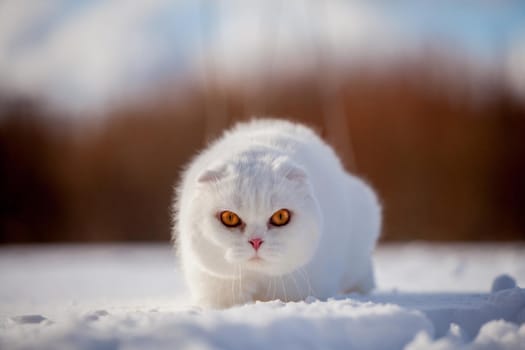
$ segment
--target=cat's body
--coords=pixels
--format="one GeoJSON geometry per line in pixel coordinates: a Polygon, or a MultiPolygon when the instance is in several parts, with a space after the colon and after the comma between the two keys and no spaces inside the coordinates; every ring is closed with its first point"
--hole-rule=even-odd
{"type": "Polygon", "coordinates": [[[303,126],[279,120],[259,120],[237,126],[225,134],[193,160],[183,176],[175,208],[176,221],[173,233],[184,276],[196,303],[203,306],[225,307],[250,301],[280,299],[284,301],[297,301],[311,295],[322,299],[349,291],[368,292],[374,285],[371,254],[379,234],[381,223],[381,211],[374,192],[364,182],[345,172],[336,154],[311,130],[303,126]]]}

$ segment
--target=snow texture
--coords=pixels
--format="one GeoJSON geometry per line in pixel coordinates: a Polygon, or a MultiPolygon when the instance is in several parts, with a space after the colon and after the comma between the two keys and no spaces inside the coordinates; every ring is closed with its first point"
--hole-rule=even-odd
{"type": "Polygon", "coordinates": [[[441,245],[407,244],[379,246],[375,254],[378,290],[367,296],[354,294],[337,296],[328,300],[319,300],[312,296],[301,302],[270,301],[248,304],[224,310],[203,310],[187,304],[187,297],[178,274],[171,249],[166,245],[129,245],[13,247],[0,247],[0,349],[268,349],[441,349],[525,349],[525,290],[517,287],[525,283],[525,245],[441,245]]]}

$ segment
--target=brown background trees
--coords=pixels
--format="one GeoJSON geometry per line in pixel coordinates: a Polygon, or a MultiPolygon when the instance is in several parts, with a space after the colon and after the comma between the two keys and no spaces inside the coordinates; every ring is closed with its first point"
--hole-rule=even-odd
{"type": "MultiPolygon", "coordinates": [[[[459,69],[451,76],[430,73],[425,57],[415,62],[400,64],[382,73],[364,68],[339,72],[336,90],[329,96],[323,93],[323,75],[312,72],[299,77],[272,79],[255,100],[240,87],[221,85],[220,81],[204,90],[188,87],[183,97],[168,86],[146,100],[122,103],[99,118],[69,118],[65,112],[52,112],[36,100],[18,97],[0,100],[0,242],[115,241],[170,240],[170,203],[180,170],[193,155],[224,128],[239,120],[246,120],[254,116],[277,116],[304,122],[316,128],[326,140],[336,146],[348,168],[364,177],[376,187],[384,205],[385,222],[382,240],[504,240],[525,238],[525,105],[495,79],[482,89],[459,69]]],[[[437,61],[432,71],[447,71],[451,62],[437,61]]]]}

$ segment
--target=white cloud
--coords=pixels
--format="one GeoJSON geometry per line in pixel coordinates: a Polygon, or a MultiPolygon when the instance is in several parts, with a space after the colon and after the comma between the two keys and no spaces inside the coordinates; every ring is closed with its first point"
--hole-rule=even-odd
{"type": "MultiPolygon", "coordinates": [[[[93,2],[59,20],[55,20],[48,31],[39,35],[38,40],[27,43],[22,34],[35,28],[35,23],[48,20],[65,6],[63,1],[54,0],[47,2],[15,1],[4,2],[0,22],[0,85],[11,90],[45,95],[60,105],[82,107],[101,104],[144,83],[139,77],[169,55],[170,45],[182,45],[150,33],[145,23],[172,6],[191,6],[187,0],[173,4],[166,0],[140,1],[131,2],[119,0],[93,2]]],[[[379,57],[390,49],[399,51],[399,47],[388,44],[396,42],[394,26],[363,2],[271,1],[240,1],[236,0],[192,5],[196,11],[188,20],[188,40],[194,40],[193,46],[203,48],[199,55],[192,51],[183,53],[193,59],[193,72],[204,72],[203,65],[215,64],[223,77],[248,79],[254,74],[266,73],[269,67],[285,68],[289,72],[312,69],[322,55],[348,60],[371,50],[379,57]]],[[[189,47],[178,47],[182,51],[189,47]]]]}
{"type": "Polygon", "coordinates": [[[221,9],[222,17],[215,34],[212,47],[207,54],[212,54],[221,72],[230,79],[244,79],[252,74],[266,73],[270,69],[276,69],[279,73],[313,68],[322,59],[336,60],[343,63],[368,56],[383,57],[388,56],[393,52],[399,53],[404,50],[408,40],[388,18],[364,2],[350,1],[346,2],[336,1],[327,2],[311,1],[275,1],[257,2],[224,2],[221,9]]]}
{"type": "MultiPolygon", "coordinates": [[[[157,0],[105,0],[82,2],[63,0],[32,1],[28,0],[7,0],[0,3],[0,89],[10,92],[18,92],[42,95],[61,106],[80,108],[104,105],[110,100],[145,89],[150,75],[162,76],[178,72],[196,74],[206,82],[206,67],[211,64],[222,77],[234,82],[248,83],[247,88],[260,82],[261,74],[294,74],[318,68],[319,59],[331,65],[344,65],[350,67],[356,62],[366,62],[380,68],[387,62],[398,61],[415,53],[428,38],[408,25],[376,3],[363,1],[240,0],[205,2],[157,0]]],[[[523,69],[525,40],[521,40],[512,50],[506,65],[506,76],[515,88],[525,94],[525,75],[523,69]]]]}
{"type": "Polygon", "coordinates": [[[13,46],[13,41],[25,31],[30,30],[36,19],[48,16],[64,4],[57,2],[46,2],[46,6],[32,8],[32,4],[9,2],[6,18],[13,14],[15,19],[1,25],[0,33],[5,33],[0,39],[0,76],[3,84],[14,90],[39,94],[43,93],[60,104],[81,106],[102,103],[114,96],[116,91],[128,89],[135,76],[144,73],[155,63],[162,50],[157,42],[147,30],[148,21],[168,6],[169,2],[164,0],[132,1],[113,0],[96,2],[54,24],[53,28],[36,42],[18,47],[13,46]]]}
{"type": "Polygon", "coordinates": [[[12,1],[7,0],[0,2],[0,58],[5,59],[6,52],[9,46],[14,45],[15,36],[20,34],[25,28],[21,27],[21,24],[26,24],[40,21],[44,18],[50,16],[53,12],[60,4],[60,0],[39,1],[37,2],[29,0],[10,0],[12,1]]]}

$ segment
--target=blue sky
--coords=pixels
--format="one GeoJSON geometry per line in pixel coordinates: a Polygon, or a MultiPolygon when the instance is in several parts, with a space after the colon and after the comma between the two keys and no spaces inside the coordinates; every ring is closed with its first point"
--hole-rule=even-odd
{"type": "Polygon", "coordinates": [[[400,24],[408,30],[420,31],[423,36],[436,36],[452,40],[470,50],[483,55],[499,55],[504,48],[505,43],[514,40],[516,35],[524,35],[525,27],[525,1],[468,1],[464,0],[448,1],[406,1],[393,2],[381,5],[389,14],[397,19],[400,24]]]}
{"type": "Polygon", "coordinates": [[[507,56],[513,56],[512,79],[525,80],[519,62],[525,54],[525,1],[471,0],[330,1],[325,3],[302,1],[199,1],[137,0],[132,2],[117,0],[53,0],[37,3],[30,1],[8,0],[0,3],[0,90],[42,95],[59,104],[82,108],[103,104],[119,95],[132,93],[166,78],[184,81],[189,76],[202,74],[202,66],[211,59],[224,74],[250,76],[271,51],[285,62],[296,51],[301,60],[307,58],[313,31],[321,29],[327,33],[313,33],[322,46],[332,39],[338,56],[374,55],[383,63],[387,63],[389,57],[412,49],[420,44],[459,48],[480,61],[504,62],[507,56]]]}

